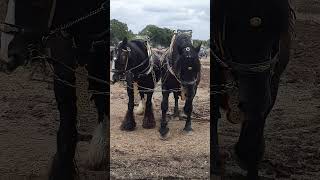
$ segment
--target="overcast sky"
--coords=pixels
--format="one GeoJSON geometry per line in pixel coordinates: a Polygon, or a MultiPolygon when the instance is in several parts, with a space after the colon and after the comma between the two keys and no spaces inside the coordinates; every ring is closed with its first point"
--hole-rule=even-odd
{"type": "Polygon", "coordinates": [[[116,19],[127,24],[130,30],[131,30],[135,33],[137,33],[143,29],[146,25],[151,24],[156,25],[160,27],[166,27],[172,29],[193,29],[193,39],[198,39],[205,40],[209,39],[210,35],[210,0],[110,0],[111,8],[111,19],[116,19]]]}

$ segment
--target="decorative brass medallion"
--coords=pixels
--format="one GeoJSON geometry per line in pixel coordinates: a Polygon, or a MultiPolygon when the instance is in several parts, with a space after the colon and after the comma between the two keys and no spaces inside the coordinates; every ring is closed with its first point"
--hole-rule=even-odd
{"type": "Polygon", "coordinates": [[[257,27],[261,25],[262,23],[262,19],[259,17],[252,17],[250,20],[250,25],[254,27],[257,27]]]}

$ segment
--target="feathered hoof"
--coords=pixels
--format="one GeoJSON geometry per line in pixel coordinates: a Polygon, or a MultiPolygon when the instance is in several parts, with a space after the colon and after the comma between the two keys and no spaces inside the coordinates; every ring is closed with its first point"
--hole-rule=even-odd
{"type": "Polygon", "coordinates": [[[144,117],[142,127],[146,129],[152,129],[156,127],[156,124],[153,112],[152,111],[150,112],[144,115],[146,116],[144,117]]]}
{"type": "Polygon", "coordinates": [[[74,161],[71,165],[70,169],[64,169],[67,167],[62,167],[61,162],[59,162],[59,158],[57,154],[55,154],[52,161],[50,169],[48,175],[48,179],[51,180],[79,180],[79,176],[77,171],[76,170],[74,161]]]}
{"type": "Polygon", "coordinates": [[[187,135],[191,136],[193,133],[193,129],[190,127],[186,127],[183,129],[183,133],[186,135],[187,135]]]}
{"type": "Polygon", "coordinates": [[[168,140],[170,137],[170,133],[169,128],[164,128],[166,129],[161,129],[159,130],[160,134],[159,138],[161,138],[159,139],[165,141],[168,140]]]}
{"type": "Polygon", "coordinates": [[[156,127],[156,123],[155,120],[143,120],[142,128],[143,127],[145,129],[154,129],[156,127]]]}
{"type": "Polygon", "coordinates": [[[179,113],[179,117],[183,119],[187,119],[187,114],[183,111],[179,113]]]}
{"type": "Polygon", "coordinates": [[[121,125],[120,128],[120,130],[125,131],[131,131],[135,130],[136,124],[135,119],[134,121],[134,117],[132,113],[127,112],[126,116],[125,116],[124,120],[121,125]]]}
{"type": "Polygon", "coordinates": [[[125,131],[134,131],[136,127],[136,125],[135,121],[132,121],[124,120],[121,125],[120,128],[120,130],[125,131]]]}
{"type": "Polygon", "coordinates": [[[136,110],[135,109],[135,114],[138,115],[143,115],[145,111],[145,105],[144,101],[140,101],[138,106],[136,110]]]}
{"type": "Polygon", "coordinates": [[[106,133],[106,124],[101,122],[96,128],[94,131],[93,136],[90,143],[89,148],[87,160],[87,164],[90,170],[103,170],[107,163],[107,152],[106,133]]]}

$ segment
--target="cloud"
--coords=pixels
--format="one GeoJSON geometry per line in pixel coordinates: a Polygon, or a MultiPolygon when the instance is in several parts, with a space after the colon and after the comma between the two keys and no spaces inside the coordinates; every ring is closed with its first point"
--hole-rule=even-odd
{"type": "Polygon", "coordinates": [[[165,27],[173,29],[192,29],[194,39],[201,39],[205,40],[209,38],[210,30],[210,0],[187,0],[189,1],[181,0],[151,0],[147,1],[143,0],[110,0],[111,14],[111,19],[117,19],[128,24],[128,26],[135,34],[142,30],[145,26],[149,24],[153,24],[161,27],[165,27]]]}

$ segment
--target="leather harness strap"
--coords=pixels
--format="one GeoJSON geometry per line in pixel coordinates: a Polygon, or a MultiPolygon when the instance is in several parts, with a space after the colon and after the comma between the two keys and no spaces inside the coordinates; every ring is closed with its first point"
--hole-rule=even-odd
{"type": "Polygon", "coordinates": [[[56,0],[52,0],[52,4],[49,18],[48,23],[48,28],[50,29],[51,28],[54,16],[56,7],[56,0]]]}

